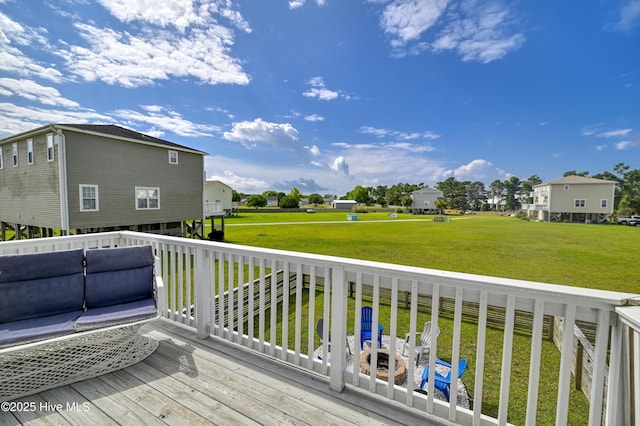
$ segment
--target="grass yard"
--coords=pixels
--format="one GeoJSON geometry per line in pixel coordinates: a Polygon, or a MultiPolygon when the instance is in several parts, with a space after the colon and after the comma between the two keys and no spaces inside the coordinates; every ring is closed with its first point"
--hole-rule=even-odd
{"type": "Polygon", "coordinates": [[[315,214],[299,213],[266,213],[246,214],[226,219],[225,240],[232,243],[354,258],[446,270],[583,287],[636,293],[640,291],[640,264],[637,260],[639,228],[629,226],[530,222],[503,216],[451,216],[451,222],[439,223],[431,221],[431,216],[415,216],[408,214],[398,214],[398,219],[389,219],[388,213],[373,213],[359,214],[359,222],[346,221],[346,213],[319,210],[315,214]]]}
{"type": "MultiPolygon", "coordinates": [[[[245,214],[227,219],[225,232],[226,242],[255,246],[331,255],[455,271],[601,289],[638,293],[640,289],[640,265],[635,256],[639,232],[636,227],[555,223],[536,223],[503,216],[451,216],[451,222],[434,223],[429,216],[398,215],[398,219],[389,220],[388,213],[359,214],[359,222],[347,222],[346,214],[319,210],[316,214],[298,213],[279,214],[275,213],[245,214]]],[[[528,381],[530,336],[517,332],[514,336],[514,347],[508,421],[514,424],[524,424],[528,381]]],[[[502,343],[502,330],[489,328],[487,344],[486,374],[483,396],[483,413],[497,417],[498,409],[502,343]]],[[[554,373],[541,376],[537,425],[554,424],[558,376],[554,373]]],[[[466,321],[462,325],[461,355],[468,358],[469,368],[462,379],[473,392],[475,367],[476,324],[466,321]]],[[[588,414],[588,401],[584,395],[571,387],[569,424],[581,424],[588,414]]],[[[439,324],[442,330],[437,355],[446,360],[450,356],[453,319],[442,316],[439,324]]],[[[548,372],[559,370],[559,352],[551,341],[543,340],[542,362],[548,372]]],[[[388,330],[389,306],[382,304],[380,308],[381,324],[388,330]]],[[[400,310],[398,334],[408,330],[409,318],[400,310]]],[[[323,297],[321,292],[315,298],[316,315],[322,311],[323,297]]],[[[422,313],[418,325],[430,319],[428,313],[422,313]]],[[[353,305],[349,313],[349,327],[353,329],[353,305]]],[[[301,330],[303,346],[307,340],[306,327],[301,330]]],[[[290,331],[295,327],[292,316],[289,320],[290,331]]],[[[293,332],[289,344],[293,348],[293,332]]],[[[309,303],[307,294],[304,306],[309,303]]],[[[307,321],[303,313],[303,325],[307,321]]]]}

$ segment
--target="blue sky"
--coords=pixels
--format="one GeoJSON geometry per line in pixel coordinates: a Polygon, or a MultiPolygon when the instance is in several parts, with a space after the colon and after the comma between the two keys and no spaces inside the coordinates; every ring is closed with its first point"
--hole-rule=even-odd
{"type": "Polygon", "coordinates": [[[431,186],[449,177],[488,183],[515,175],[523,180],[535,174],[548,182],[568,171],[609,172],[619,161],[640,168],[640,0],[541,2],[477,0],[213,0],[97,0],[0,0],[0,138],[50,123],[116,124],[207,152],[206,177],[220,179],[243,193],[259,193],[271,189],[288,192],[294,185],[303,192],[342,195],[357,185],[371,186],[421,182],[431,186]]]}

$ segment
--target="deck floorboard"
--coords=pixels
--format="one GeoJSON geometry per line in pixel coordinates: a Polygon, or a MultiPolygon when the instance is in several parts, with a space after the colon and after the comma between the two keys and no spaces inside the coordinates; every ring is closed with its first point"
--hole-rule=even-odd
{"type": "Polygon", "coordinates": [[[279,425],[317,425],[322,424],[345,425],[428,424],[426,418],[401,409],[396,412],[379,404],[375,401],[363,399],[352,391],[338,394],[329,390],[327,378],[303,371],[216,339],[198,340],[192,331],[166,321],[157,321],[145,326],[141,331],[160,342],[158,349],[150,356],[141,362],[125,369],[16,400],[29,405],[30,409],[21,411],[0,411],[0,425],[76,425],[80,424],[113,425],[249,425],[256,424],[279,425]]]}

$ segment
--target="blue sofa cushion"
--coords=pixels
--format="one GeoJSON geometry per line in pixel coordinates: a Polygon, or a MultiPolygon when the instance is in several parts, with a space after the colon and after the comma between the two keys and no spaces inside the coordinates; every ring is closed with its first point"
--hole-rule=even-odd
{"type": "Polygon", "coordinates": [[[4,323],[0,324],[0,347],[22,344],[72,334],[75,332],[74,324],[76,320],[83,312],[79,310],[80,311],[70,312],[42,317],[4,323]]]}
{"type": "Polygon", "coordinates": [[[153,298],[153,269],[154,259],[151,246],[142,246],[128,247],[113,249],[95,249],[86,251],[85,305],[88,310],[96,308],[153,298]]]}
{"type": "Polygon", "coordinates": [[[132,302],[90,309],[84,312],[78,319],[75,324],[76,331],[82,331],[131,322],[154,318],[157,316],[157,312],[155,300],[151,298],[132,302]]]}
{"type": "Polygon", "coordinates": [[[15,321],[82,310],[84,296],[83,249],[10,255],[0,256],[0,323],[15,321]]]}

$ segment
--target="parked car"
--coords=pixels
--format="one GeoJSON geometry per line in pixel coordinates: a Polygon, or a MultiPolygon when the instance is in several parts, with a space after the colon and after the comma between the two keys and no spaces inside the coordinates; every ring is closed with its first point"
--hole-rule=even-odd
{"type": "Polygon", "coordinates": [[[468,210],[464,211],[465,216],[466,215],[469,215],[476,214],[476,212],[472,210],[468,210]]]}
{"type": "Polygon", "coordinates": [[[633,216],[627,217],[617,218],[616,220],[618,224],[623,224],[633,226],[640,226],[640,216],[636,215],[631,215],[633,216]]]}

